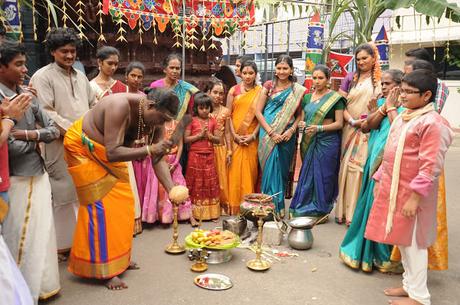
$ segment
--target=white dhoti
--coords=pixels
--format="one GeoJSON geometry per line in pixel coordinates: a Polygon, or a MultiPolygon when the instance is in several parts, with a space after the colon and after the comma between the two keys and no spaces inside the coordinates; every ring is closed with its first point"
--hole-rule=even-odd
{"type": "Polygon", "coordinates": [[[10,176],[11,185],[8,192],[10,204],[9,212],[3,225],[3,234],[5,241],[29,288],[35,303],[40,299],[46,299],[58,293],[60,289],[55,230],[52,211],[51,188],[47,173],[40,176],[28,177],[10,176]]]}
{"type": "Polygon", "coordinates": [[[128,166],[128,171],[129,175],[130,185],[134,198],[135,217],[134,230],[133,234],[136,235],[141,233],[142,231],[141,208],[141,206],[140,202],[138,189],[133,166],[131,162],[127,162],[128,166]]]}
{"type": "Polygon", "coordinates": [[[52,191],[53,209],[56,233],[57,248],[59,252],[68,252],[72,246],[73,240],[73,235],[75,230],[79,204],[77,193],[72,179],[68,171],[67,164],[64,158],[63,140],[60,139],[44,145],[42,150],[45,163],[45,168],[48,173],[52,191]]]}
{"type": "Polygon", "coordinates": [[[53,215],[56,233],[57,249],[59,253],[65,253],[70,251],[73,241],[73,236],[75,229],[79,203],[77,202],[64,205],[57,205],[53,207],[53,215]]]}
{"type": "Polygon", "coordinates": [[[2,236],[0,235],[0,299],[0,305],[32,305],[33,301],[28,287],[23,277],[10,253],[8,248],[4,241],[2,236]]]}
{"type": "Polygon", "coordinates": [[[403,288],[408,294],[411,299],[415,300],[424,305],[430,305],[430,294],[427,287],[428,254],[427,249],[420,248],[417,246],[416,235],[416,224],[414,228],[411,246],[406,247],[400,246],[401,258],[402,264],[404,268],[403,279],[403,288]]]}

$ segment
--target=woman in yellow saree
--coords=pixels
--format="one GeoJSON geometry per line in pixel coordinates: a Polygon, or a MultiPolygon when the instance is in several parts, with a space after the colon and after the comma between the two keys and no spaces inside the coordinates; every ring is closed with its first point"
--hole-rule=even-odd
{"type": "Polygon", "coordinates": [[[231,112],[231,118],[229,122],[230,131],[233,137],[233,151],[227,154],[230,163],[228,181],[228,208],[226,212],[230,215],[240,214],[240,204],[244,195],[254,192],[257,179],[258,171],[257,149],[258,145],[257,136],[259,130],[259,126],[255,114],[255,109],[258,96],[261,90],[261,86],[256,85],[257,67],[253,61],[245,61],[241,67],[242,77],[243,81],[230,89],[227,99],[227,107],[231,112]]]}
{"type": "Polygon", "coordinates": [[[220,203],[227,214],[229,209],[228,200],[228,171],[227,152],[231,155],[231,143],[228,130],[228,120],[230,116],[230,110],[223,105],[225,94],[223,82],[217,79],[212,79],[207,89],[207,93],[213,100],[213,112],[209,115],[217,121],[217,134],[220,138],[220,142],[218,144],[214,144],[214,152],[217,174],[218,174],[220,190],[220,203]]]}

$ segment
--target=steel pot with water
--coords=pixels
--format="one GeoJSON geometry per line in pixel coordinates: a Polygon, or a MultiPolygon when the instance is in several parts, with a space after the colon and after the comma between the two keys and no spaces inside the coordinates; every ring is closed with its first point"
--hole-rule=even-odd
{"type": "Polygon", "coordinates": [[[311,217],[298,217],[292,219],[287,222],[288,225],[291,229],[288,235],[288,242],[290,246],[294,249],[301,250],[306,250],[311,248],[313,244],[314,239],[311,230],[316,223],[318,219],[311,217]]]}

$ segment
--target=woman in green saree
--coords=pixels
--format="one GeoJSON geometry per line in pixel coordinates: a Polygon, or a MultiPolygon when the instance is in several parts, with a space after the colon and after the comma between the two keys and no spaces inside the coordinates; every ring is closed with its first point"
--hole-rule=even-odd
{"type": "Polygon", "coordinates": [[[381,163],[385,146],[392,121],[398,114],[402,110],[398,103],[399,89],[403,74],[400,70],[393,69],[384,72],[382,76],[382,91],[383,97],[374,102],[372,112],[369,116],[363,130],[371,130],[368,143],[368,157],[364,167],[363,180],[354,215],[350,226],[345,236],[340,248],[340,257],[346,265],[354,269],[361,269],[366,272],[371,272],[374,267],[382,272],[395,272],[390,260],[391,251],[390,246],[371,241],[364,238],[364,234],[369,214],[373,204],[375,181],[371,178],[377,170],[381,163]]]}
{"type": "Polygon", "coordinates": [[[302,86],[296,83],[293,74],[293,65],[292,58],[287,55],[280,55],[275,62],[275,77],[274,81],[265,83],[256,106],[256,116],[260,124],[264,128],[260,128],[259,139],[258,154],[260,166],[262,170],[261,192],[265,194],[273,195],[273,201],[276,208],[276,212],[279,216],[284,217],[285,211],[285,207],[284,200],[287,186],[290,185],[289,180],[289,171],[293,160],[296,142],[295,134],[301,117],[300,103],[305,93],[306,89],[302,86]]]}
{"type": "Polygon", "coordinates": [[[305,127],[301,145],[302,166],[296,190],[290,208],[290,217],[309,216],[320,218],[330,213],[338,193],[338,176],[340,156],[341,130],[343,126],[343,113],[346,101],[339,93],[328,89],[327,85],[330,78],[330,71],[325,65],[317,65],[313,71],[312,78],[315,89],[312,94],[306,94],[302,103],[305,119],[300,124],[305,127]]]}

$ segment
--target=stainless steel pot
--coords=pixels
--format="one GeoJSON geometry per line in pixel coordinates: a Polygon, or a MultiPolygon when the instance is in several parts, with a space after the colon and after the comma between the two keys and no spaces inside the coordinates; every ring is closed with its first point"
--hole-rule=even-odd
{"type": "Polygon", "coordinates": [[[221,250],[209,249],[208,252],[208,258],[206,262],[209,264],[218,264],[227,262],[231,260],[232,256],[231,250],[230,249],[226,250],[221,250]]]}
{"type": "Polygon", "coordinates": [[[290,246],[295,249],[302,250],[306,250],[311,248],[313,244],[314,239],[312,234],[311,229],[316,223],[316,218],[308,217],[299,217],[289,220],[288,224],[291,228],[291,229],[288,235],[288,242],[290,246]]]}

